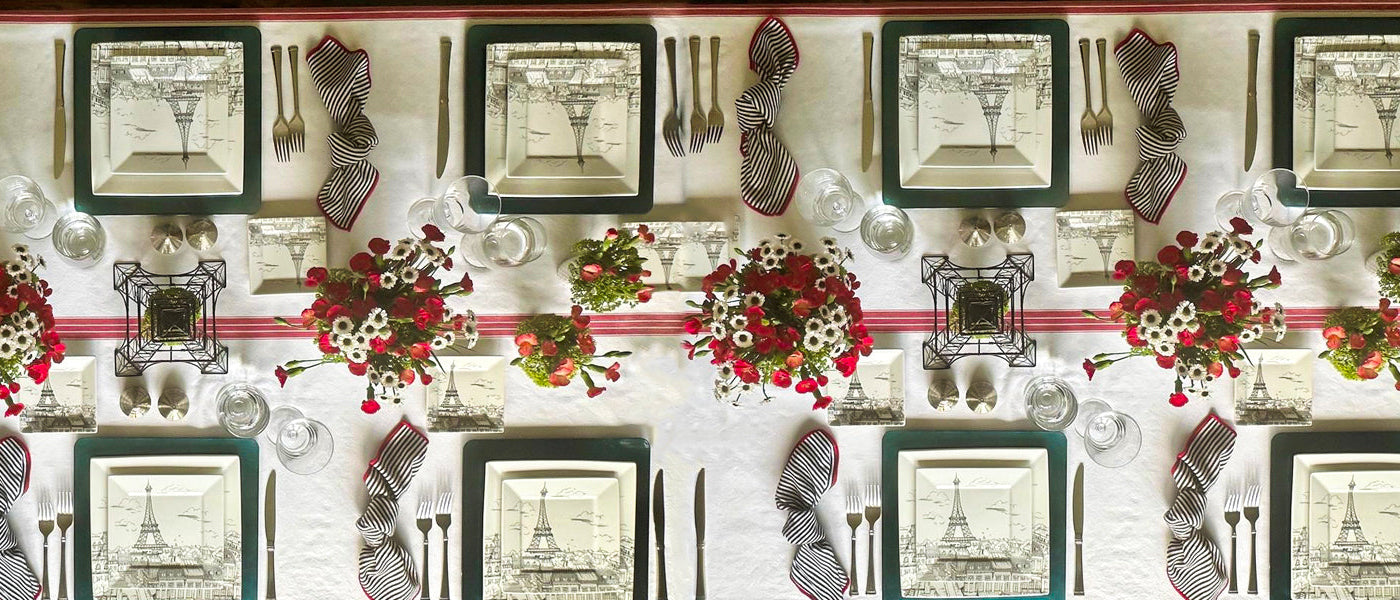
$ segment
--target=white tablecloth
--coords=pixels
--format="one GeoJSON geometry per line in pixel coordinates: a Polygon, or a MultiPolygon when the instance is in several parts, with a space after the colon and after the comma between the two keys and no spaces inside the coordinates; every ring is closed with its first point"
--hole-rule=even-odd
{"type": "MultiPolygon", "coordinates": [[[[513,370],[508,377],[508,437],[638,435],[652,440],[654,466],[668,471],[669,570],[672,597],[688,596],[694,582],[689,483],[701,465],[709,475],[709,588],[711,598],[799,598],[786,573],[793,552],[779,532],[785,516],[772,503],[778,471],[798,435],[825,422],[803,399],[785,395],[771,405],[735,409],[711,399],[709,364],[684,360],[677,336],[604,337],[599,346],[633,350],[620,380],[598,399],[584,399],[581,387],[544,391],[513,370]]],[[[1117,334],[1041,333],[1037,367],[1015,370],[996,360],[964,359],[950,373],[964,391],[973,379],[995,381],[1002,401],[989,416],[974,415],[963,406],[938,414],[923,399],[927,382],[942,375],[919,368],[919,333],[878,334],[878,347],[904,349],[908,426],[915,429],[1028,429],[1019,392],[1031,376],[1055,372],[1071,381],[1083,397],[1103,397],[1134,416],[1143,429],[1143,451],[1130,466],[1114,470],[1087,464],[1086,580],[1089,598],[1172,598],[1164,570],[1168,534],[1161,517],[1172,495],[1168,469],[1193,426],[1211,409],[1229,417],[1231,393],[1221,383],[1212,399],[1173,409],[1166,403],[1171,377],[1147,360],[1115,366],[1088,384],[1078,366],[1084,356],[1123,346],[1117,334]]],[[[278,391],[273,365],[315,352],[307,340],[230,340],[230,375],[202,377],[185,365],[153,368],[141,380],[155,398],[166,384],[185,387],[193,403],[187,421],[171,426],[152,414],[129,422],[116,406],[124,382],[112,377],[113,340],[71,342],[69,355],[96,354],[101,435],[217,436],[213,394],[228,381],[250,381],[328,424],[335,433],[336,456],[319,475],[280,477],[278,588],[284,598],[356,598],[355,562],[361,539],[352,524],[366,501],[360,477],[378,442],[401,416],[421,425],[425,418],[421,387],[373,417],[359,413],[362,384],[338,368],[313,370],[278,391]]],[[[1148,256],[1183,228],[1210,230],[1215,198],[1246,184],[1270,165],[1271,14],[1219,13],[1071,16],[1071,115],[1077,118],[1085,97],[1073,39],[1106,37],[1112,46],[1134,26],[1179,47],[1182,78],[1175,104],[1190,134],[1178,150],[1191,170],[1161,226],[1138,226],[1138,255],[1148,256]],[[1259,154],[1252,173],[1241,172],[1246,32],[1261,32],[1259,154]]],[[[382,141],[371,157],[384,176],[353,232],[332,232],[330,260],[341,265],[372,236],[404,236],[403,213],[411,201],[438,192],[462,170],[464,20],[260,22],[264,46],[300,44],[304,54],[326,33],[370,54],[374,85],[367,108],[382,141]],[[433,177],[439,37],[453,38],[453,148],[444,178],[433,177]]],[[[801,63],[785,91],[778,131],[804,170],[831,166],[849,175],[859,191],[877,196],[881,159],[863,174],[859,169],[861,31],[878,31],[883,19],[873,16],[787,18],[801,51],[801,63]]],[[[744,50],[761,16],[651,18],[659,36],[723,35],[721,97],[729,120],[720,145],[680,160],[667,155],[658,139],[655,218],[742,215],[744,244],[779,230],[814,239],[820,235],[794,215],[760,219],[738,202],[738,131],[731,103],[752,80],[744,50]]],[[[49,177],[53,37],[70,38],[75,26],[48,24],[0,24],[0,174],[27,174],[56,199],[72,198],[71,167],[58,182],[49,177]]],[[[918,277],[919,254],[943,251],[962,264],[997,263],[1005,249],[996,244],[976,252],[960,245],[954,234],[960,211],[914,211],[918,236],[910,257],[885,263],[856,248],[862,298],[869,309],[929,309],[932,303],[918,277]]],[[[120,316],[122,300],[111,290],[111,262],[138,259],[157,270],[189,268],[194,252],[159,261],[146,242],[152,218],[103,217],[110,244],[102,263],[84,270],[52,259],[46,275],[58,290],[53,301],[60,316],[120,316]]],[[[618,217],[543,217],[552,238],[545,258],[515,271],[482,274],[467,305],[484,315],[568,310],[567,291],[555,276],[555,264],[578,236],[598,234],[618,217]]],[[[1374,303],[1375,282],[1360,270],[1378,235],[1397,227],[1394,211],[1352,210],[1361,239],[1353,250],[1327,263],[1281,267],[1286,286],[1265,296],[1292,307],[1374,303]]],[[[1110,101],[1117,124],[1116,145],[1091,159],[1072,142],[1071,209],[1123,207],[1122,189],[1136,162],[1136,112],[1110,57],[1110,101]]],[[[1389,382],[1348,383],[1321,362],[1315,368],[1315,429],[1392,429],[1400,407],[1389,382]]],[[[303,65],[303,109],[308,129],[307,151],[284,165],[265,152],[262,168],[266,203],[288,202],[308,212],[327,169],[327,118],[303,65]]],[[[1058,289],[1055,283],[1051,209],[1026,210],[1026,246],[1036,257],[1036,277],[1026,300],[1030,309],[1103,307],[1116,293],[1110,289],[1058,289]]],[[[229,287],[219,301],[220,316],[297,314],[309,296],[249,297],[242,217],[216,217],[222,236],[211,256],[228,260],[229,287]]],[[[839,491],[876,475],[882,428],[841,428],[835,432],[842,449],[839,491]]],[[[53,489],[71,480],[73,435],[28,435],[35,462],[34,489],[53,489]]],[[[1268,441],[1276,428],[1243,427],[1226,478],[1267,478],[1268,441]]],[[[459,481],[464,434],[433,434],[420,482],[459,481]]],[[[843,561],[849,561],[842,503],[830,493],[820,511],[843,561]]],[[[35,566],[40,552],[32,502],[25,500],[10,515],[35,566]]],[[[275,99],[270,61],[264,61],[263,140],[269,140],[275,99]]],[[[682,312],[682,297],[660,293],[644,312],[682,312]]],[[[1218,541],[1229,543],[1215,489],[1208,524],[1218,541]]],[[[453,593],[460,593],[460,527],[453,526],[453,593]]],[[[1316,330],[1290,334],[1286,346],[1320,349],[1316,330]]],[[[476,352],[504,354],[514,350],[505,338],[483,339],[476,352]]],[[[1268,594],[1268,543],[1260,539],[1261,593],[1268,594]]],[[[410,509],[399,519],[402,536],[418,552],[410,509]]],[[[1070,433],[1069,470],[1085,459],[1082,442],[1070,433]]],[[[262,440],[262,471],[279,467],[272,446],[262,440]]],[[[688,89],[688,68],[681,66],[681,90],[688,89]]],[[[434,587],[440,546],[433,543],[434,587]]],[[[668,85],[661,59],[658,91],[668,85]]],[[[860,574],[865,573],[862,531],[860,574]]]]}

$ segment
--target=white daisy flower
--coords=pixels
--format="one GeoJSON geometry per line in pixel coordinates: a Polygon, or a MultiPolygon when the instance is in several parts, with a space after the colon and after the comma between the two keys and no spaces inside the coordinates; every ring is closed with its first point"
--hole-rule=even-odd
{"type": "Polygon", "coordinates": [[[1213,276],[1219,277],[1224,275],[1228,269],[1228,265],[1224,262],[1220,260],[1213,260],[1208,264],[1209,273],[1213,276]]]}
{"type": "Polygon", "coordinates": [[[789,250],[795,253],[802,253],[805,249],[805,243],[800,240],[796,239],[792,239],[787,245],[789,250]]]}
{"type": "Polygon", "coordinates": [[[833,315],[831,320],[834,325],[838,327],[845,327],[848,323],[849,317],[844,309],[838,309],[833,315]]]}
{"type": "Polygon", "coordinates": [[[822,330],[822,335],[827,344],[833,344],[840,340],[843,336],[842,331],[835,326],[829,324],[822,330]]]}
{"type": "Polygon", "coordinates": [[[348,317],[342,316],[336,318],[332,323],[332,331],[342,336],[347,336],[355,332],[356,328],[353,320],[348,317]]]}
{"type": "Polygon", "coordinates": [[[731,317],[730,316],[728,323],[731,329],[737,330],[745,328],[748,324],[747,317],[742,314],[737,314],[731,317]]]}
{"type": "Polygon", "coordinates": [[[411,267],[407,267],[400,270],[399,273],[400,278],[405,282],[410,284],[416,281],[419,277],[420,272],[416,269],[411,267]]]}
{"type": "Polygon", "coordinates": [[[714,385],[714,392],[717,400],[728,400],[733,393],[732,388],[728,382],[717,380],[714,385]]]}
{"type": "Polygon", "coordinates": [[[335,345],[343,352],[348,352],[355,349],[354,341],[353,338],[346,336],[338,336],[332,335],[331,341],[335,345]]]}
{"type": "Polygon", "coordinates": [[[1256,333],[1251,328],[1247,328],[1241,330],[1237,337],[1241,343],[1248,343],[1254,341],[1257,337],[1256,333]]]}
{"type": "Polygon", "coordinates": [[[368,359],[367,351],[357,348],[349,350],[346,354],[347,359],[353,362],[360,363],[366,362],[368,359]]]}
{"type": "Polygon", "coordinates": [[[827,267],[822,270],[823,275],[830,277],[839,275],[839,267],[833,264],[833,265],[827,267]]]}
{"type": "Polygon", "coordinates": [[[812,319],[807,321],[805,327],[806,333],[816,333],[821,331],[825,324],[819,319],[812,319]]]}
{"type": "Polygon", "coordinates": [[[830,255],[824,254],[818,254],[813,260],[813,265],[820,270],[824,270],[835,265],[835,261],[830,255]]]}
{"type": "MultiPolygon", "coordinates": [[[[823,279],[819,279],[813,284],[814,288],[820,291],[825,292],[827,289],[826,281],[823,277],[823,279]]],[[[830,275],[830,273],[824,273],[825,274],[830,275]]]]}
{"type": "Polygon", "coordinates": [[[759,241],[758,246],[761,251],[766,250],[771,251],[772,248],[776,247],[776,243],[773,239],[769,238],[764,238],[759,241]]]}
{"type": "Polygon", "coordinates": [[[397,286],[399,282],[398,276],[391,272],[385,272],[380,275],[380,286],[386,288],[392,288],[397,286]]]}
{"type": "Polygon", "coordinates": [[[1198,282],[1205,278],[1206,272],[1205,268],[1199,265],[1193,265],[1188,268],[1187,275],[1188,280],[1192,282],[1198,282]]]}
{"type": "Polygon", "coordinates": [[[779,259],[771,255],[763,259],[762,264],[765,269],[773,269],[777,267],[780,263],[779,259]]]}
{"type": "Polygon", "coordinates": [[[28,254],[28,246],[24,244],[14,244],[12,247],[12,251],[16,254],[28,254]]]}
{"type": "Polygon", "coordinates": [[[1198,364],[1189,366],[1188,371],[1188,376],[1190,379],[1199,381],[1203,380],[1208,375],[1206,368],[1198,364]]]}
{"type": "Polygon", "coordinates": [[[14,343],[8,340],[0,341],[0,357],[8,358],[13,356],[18,350],[14,343]]]}
{"type": "Polygon", "coordinates": [[[815,349],[821,347],[823,344],[823,339],[819,333],[809,333],[804,336],[803,342],[805,347],[809,349],[815,349]]]}
{"type": "Polygon", "coordinates": [[[1175,364],[1175,371],[1178,378],[1184,379],[1188,377],[1189,369],[1185,362],[1178,358],[1175,364]]]}
{"type": "Polygon", "coordinates": [[[1166,338],[1166,332],[1160,328],[1145,329],[1146,335],[1139,337],[1150,344],[1155,344],[1162,343],[1166,338]]]}
{"type": "Polygon", "coordinates": [[[388,313],[384,309],[376,307],[370,310],[366,317],[366,322],[370,324],[377,329],[387,326],[389,321],[388,313]]]}
{"type": "Polygon", "coordinates": [[[1174,313],[1167,319],[1165,327],[1175,333],[1186,330],[1189,320],[1178,311],[1174,313]]]}
{"type": "Polygon", "coordinates": [[[742,330],[734,333],[731,338],[735,345],[740,348],[747,348],[751,346],[754,341],[752,333],[746,330],[742,330]]]}
{"type": "Polygon", "coordinates": [[[400,240],[392,249],[390,253],[390,258],[394,260],[405,260],[414,253],[415,249],[414,243],[407,240],[400,240]]]}
{"type": "Polygon", "coordinates": [[[774,234],[774,239],[781,245],[786,243],[793,238],[788,234],[782,232],[774,234]]]}
{"type": "Polygon", "coordinates": [[[1231,235],[1229,241],[1232,250],[1237,253],[1246,256],[1253,254],[1254,249],[1251,243],[1237,236],[1231,235]]]}
{"type": "Polygon", "coordinates": [[[12,261],[4,261],[4,266],[6,273],[12,277],[15,277],[27,270],[24,265],[18,262],[12,261]]]}
{"type": "Polygon", "coordinates": [[[789,250],[784,246],[779,246],[773,249],[772,259],[773,258],[780,260],[785,258],[789,254],[789,250]]]}
{"type": "Polygon", "coordinates": [[[1175,344],[1163,341],[1154,346],[1154,351],[1158,354],[1164,356],[1170,356],[1175,354],[1175,344]]]}
{"type": "Polygon", "coordinates": [[[726,363],[719,366],[717,373],[717,377],[723,380],[728,380],[734,377],[736,371],[731,363],[726,363]]]}
{"type": "Polygon", "coordinates": [[[1159,327],[1163,324],[1164,320],[1160,312],[1154,309],[1146,309],[1139,316],[1139,321],[1141,325],[1150,329],[1154,329],[1159,327]]]}
{"type": "Polygon", "coordinates": [[[722,322],[716,321],[711,323],[710,327],[712,336],[719,338],[726,337],[728,332],[725,326],[722,322]]]}
{"type": "Polygon", "coordinates": [[[1189,301],[1183,301],[1178,304],[1174,310],[1174,314],[1181,316],[1189,322],[1194,320],[1197,314],[1197,310],[1193,303],[1189,301]]]}
{"type": "Polygon", "coordinates": [[[441,350],[445,348],[450,345],[444,337],[440,336],[436,336],[430,340],[430,347],[436,350],[441,350]]]}
{"type": "Polygon", "coordinates": [[[744,305],[750,307],[762,306],[765,300],[764,295],[758,292],[751,292],[744,297],[744,305]]]}

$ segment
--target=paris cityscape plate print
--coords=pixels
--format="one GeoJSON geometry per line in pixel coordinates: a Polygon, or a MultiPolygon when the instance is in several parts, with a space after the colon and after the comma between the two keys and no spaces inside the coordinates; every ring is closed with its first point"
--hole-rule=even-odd
{"type": "Polygon", "coordinates": [[[68,356],[63,363],[54,363],[44,384],[23,386],[14,396],[16,401],[25,405],[25,410],[20,413],[21,433],[91,433],[97,430],[95,395],[95,378],[96,358],[89,356],[68,356]]]}
{"type": "Polygon", "coordinates": [[[642,282],[655,287],[655,291],[699,291],[702,280],[724,260],[738,243],[738,215],[724,221],[635,221],[622,224],[622,229],[635,235],[639,225],[646,225],[655,238],[651,243],[642,242],[637,247],[645,270],[650,271],[650,275],[642,278],[642,282]]]}
{"type": "Polygon", "coordinates": [[[1112,278],[1117,261],[1135,259],[1135,216],[1131,210],[1088,210],[1084,211],[1061,211],[1056,213],[1055,227],[1056,249],[1056,271],[1060,287],[1118,286],[1122,283],[1112,278]]]}
{"type": "Polygon", "coordinates": [[[905,424],[903,372],[903,350],[885,349],[876,349],[858,362],[856,371],[850,379],[834,371],[826,373],[831,383],[827,391],[834,400],[827,410],[829,425],[836,426],[869,425],[878,426],[901,426],[905,424]]]}
{"type": "Polygon", "coordinates": [[[1240,375],[1232,380],[1236,423],[1242,425],[1291,425],[1304,426],[1312,424],[1313,385],[1313,352],[1305,349],[1252,349],[1247,351],[1254,363],[1239,363],[1240,375]]]}
{"type": "Polygon", "coordinates": [[[307,270],[313,267],[327,267],[327,229],[325,217],[282,217],[252,218],[248,220],[249,292],[254,295],[292,293],[308,293],[314,291],[304,285],[307,270]]]}
{"type": "Polygon", "coordinates": [[[1395,110],[1400,103],[1400,70],[1400,35],[1327,35],[1298,37],[1293,40],[1294,76],[1292,94],[1292,169],[1300,175],[1302,185],[1318,190],[1369,190],[1400,189],[1400,163],[1394,163],[1393,153],[1397,150],[1393,130],[1395,110]]]}
{"type": "Polygon", "coordinates": [[[438,361],[442,369],[431,369],[432,382],[426,386],[428,432],[484,432],[497,433],[505,430],[505,371],[508,361],[504,356],[439,356],[438,361]]]}

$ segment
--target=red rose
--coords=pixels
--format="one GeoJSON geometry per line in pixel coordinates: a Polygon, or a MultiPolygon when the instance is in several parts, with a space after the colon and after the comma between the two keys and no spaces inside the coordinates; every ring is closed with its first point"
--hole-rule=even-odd
{"type": "Polygon", "coordinates": [[[1359,350],[1366,346],[1366,341],[1364,337],[1361,333],[1354,333],[1350,335],[1349,342],[1350,348],[1359,350]]]}
{"type": "Polygon", "coordinates": [[[365,414],[373,414],[379,411],[381,407],[378,402],[371,398],[368,398],[362,402],[361,409],[365,414]]]}
{"type": "Polygon", "coordinates": [[[568,385],[572,376],[573,376],[577,369],[572,358],[566,358],[558,364],[549,378],[550,384],[556,387],[563,387],[568,385]]]}
{"type": "Polygon", "coordinates": [[[1136,270],[1136,265],[1134,261],[1130,260],[1120,260],[1115,265],[1114,279],[1120,280],[1124,280],[1134,274],[1136,270]]]}
{"type": "Polygon", "coordinates": [[[414,291],[420,293],[425,293],[432,289],[436,286],[437,282],[433,277],[425,274],[421,274],[414,283],[414,291]]]}
{"type": "Polygon", "coordinates": [[[378,354],[384,354],[387,350],[387,342],[379,337],[370,338],[369,343],[371,350],[378,354]]]}
{"type": "Polygon", "coordinates": [[[791,375],[785,370],[779,369],[780,370],[775,370],[771,378],[772,383],[778,387],[783,388],[789,387],[792,383],[791,375]]]}
{"type": "Polygon", "coordinates": [[[1400,328],[1391,327],[1385,330],[1385,337],[1388,345],[1395,347],[1400,347],[1400,328]]]}
{"type": "Polygon", "coordinates": [[[684,328],[687,334],[694,335],[698,334],[702,326],[701,320],[697,317],[693,317],[684,321],[684,328]]]}
{"type": "Polygon", "coordinates": [[[1389,260],[1387,268],[1389,272],[1394,275],[1400,275],[1400,257],[1394,257],[1389,260]]]}
{"type": "Polygon", "coordinates": [[[812,409],[817,410],[824,409],[830,406],[833,402],[832,397],[828,396],[823,396],[817,400],[813,404],[812,409]]]}
{"type": "Polygon", "coordinates": [[[1207,369],[1207,372],[1212,376],[1217,378],[1221,376],[1223,372],[1223,364],[1217,361],[1211,363],[1207,369]]]}
{"type": "Polygon", "coordinates": [[[1226,302],[1221,310],[1222,319],[1229,323],[1234,323],[1236,319],[1242,311],[1239,305],[1238,305],[1233,302],[1226,302]]]}
{"type": "Polygon", "coordinates": [[[318,348],[325,354],[335,354],[339,352],[339,349],[330,342],[329,334],[322,334],[318,339],[318,348]]]}
{"type": "Polygon", "coordinates": [[[1217,346],[1222,353],[1233,354],[1239,350],[1239,346],[1238,339],[1234,336],[1230,336],[1221,336],[1217,341],[1217,346]]]}
{"type": "Polygon", "coordinates": [[[795,390],[800,393],[809,393],[817,389],[817,382],[811,378],[802,380],[796,385],[795,390]]]}
{"type": "Polygon", "coordinates": [[[571,308],[571,318],[576,329],[583,330],[587,327],[592,317],[586,317],[582,315],[583,308],[579,305],[573,305],[571,308]]]}
{"type": "Polygon", "coordinates": [[[1176,239],[1177,243],[1183,248],[1193,248],[1198,242],[1198,235],[1189,231],[1182,231],[1177,234],[1176,239]]]}
{"type": "Polygon", "coordinates": [[[784,363],[789,369],[795,369],[801,365],[802,365],[805,360],[804,355],[800,352],[793,352],[786,357],[784,363]]]}
{"type": "Polygon", "coordinates": [[[600,264],[587,264],[582,267],[580,271],[580,278],[586,282],[591,282],[597,279],[602,273],[603,270],[600,264]]]}
{"type": "Polygon", "coordinates": [[[855,374],[858,360],[856,356],[844,356],[836,359],[836,365],[839,372],[844,376],[848,378],[855,374]]]}
{"type": "Polygon", "coordinates": [[[1093,380],[1092,379],[1096,371],[1096,367],[1094,363],[1089,359],[1085,359],[1082,366],[1089,380],[1093,380]]]}
{"type": "Polygon", "coordinates": [[[422,227],[425,239],[431,242],[438,242],[443,241],[445,237],[440,229],[434,225],[430,224],[427,224],[422,227]]]}
{"type": "Polygon", "coordinates": [[[603,387],[590,387],[586,393],[588,398],[593,398],[599,395],[607,389],[603,387]]]}
{"type": "Polygon", "coordinates": [[[580,336],[577,341],[578,347],[581,353],[592,356],[596,351],[596,345],[594,339],[590,334],[585,336],[580,336]]]}
{"type": "Polygon", "coordinates": [[[1166,246],[1161,249],[1157,255],[1158,262],[1164,265],[1173,266],[1177,264],[1182,258],[1182,253],[1179,247],[1173,246],[1166,246]]]}
{"type": "Polygon", "coordinates": [[[1240,235],[1248,235],[1253,233],[1253,228],[1244,218],[1238,217],[1234,217],[1229,222],[1235,234],[1240,235]]]}
{"type": "Polygon", "coordinates": [[[652,297],[654,289],[653,287],[647,286],[638,291],[636,295],[638,301],[644,303],[649,301],[652,297]]]}
{"type": "Polygon", "coordinates": [[[1125,337],[1130,346],[1135,347],[1145,347],[1148,343],[1140,338],[1137,332],[1137,328],[1133,326],[1128,326],[1125,331],[1125,337]]]}
{"type": "Polygon", "coordinates": [[[280,386],[284,387],[286,382],[288,378],[288,373],[286,369],[279,365],[275,370],[275,375],[278,381],[280,386]]]}
{"type": "Polygon", "coordinates": [[[1232,365],[1227,368],[1229,374],[1231,378],[1238,378],[1241,373],[1240,369],[1232,365]]]}
{"type": "Polygon", "coordinates": [[[1195,337],[1193,333],[1188,331],[1180,331],[1177,336],[1179,342],[1185,346],[1193,346],[1195,343],[1195,337]]]}
{"type": "Polygon", "coordinates": [[[25,406],[23,403],[14,403],[9,405],[5,412],[5,417],[12,417],[20,414],[24,410],[25,406]]]}
{"type": "Polygon", "coordinates": [[[1185,393],[1177,392],[1170,395],[1169,402],[1173,407],[1182,407],[1187,403],[1188,399],[1185,393]]]}
{"type": "Polygon", "coordinates": [[[549,340],[547,339],[542,342],[540,346],[541,354],[544,356],[552,356],[556,355],[558,350],[557,345],[553,340],[549,340]]]}
{"type": "Polygon", "coordinates": [[[752,384],[756,383],[760,380],[760,375],[756,367],[747,361],[741,360],[736,360],[734,364],[735,373],[741,381],[752,384]]]}
{"type": "Polygon", "coordinates": [[[376,237],[370,240],[368,247],[375,255],[383,255],[389,252],[390,248],[390,244],[388,240],[376,237]]]}
{"type": "Polygon", "coordinates": [[[26,366],[27,375],[37,384],[42,384],[48,378],[50,367],[48,363],[39,362],[26,366]]]}
{"type": "Polygon", "coordinates": [[[1155,359],[1158,366],[1164,369],[1173,369],[1175,365],[1176,359],[1175,355],[1166,356],[1158,354],[1160,355],[1155,355],[1155,359]]]}
{"type": "Polygon", "coordinates": [[[307,272],[306,287],[317,287],[328,278],[328,270],[324,267],[318,267],[309,268],[307,272]]]}
{"type": "Polygon", "coordinates": [[[355,376],[363,376],[367,373],[368,363],[366,362],[348,362],[347,365],[348,370],[355,376]]]}
{"type": "Polygon", "coordinates": [[[350,268],[356,272],[365,273],[369,272],[375,266],[375,260],[372,255],[366,252],[361,252],[356,254],[350,259],[349,264],[350,268]]]}

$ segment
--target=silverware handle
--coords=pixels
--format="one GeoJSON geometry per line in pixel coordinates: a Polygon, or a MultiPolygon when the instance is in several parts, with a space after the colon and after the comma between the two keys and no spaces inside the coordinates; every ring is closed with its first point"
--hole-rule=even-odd
{"type": "Polygon", "coordinates": [[[1249,594],[1254,595],[1258,593],[1257,580],[1257,532],[1252,523],[1251,528],[1251,535],[1250,544],[1251,556],[1247,590],[1249,594]]]}
{"type": "Polygon", "coordinates": [[[288,53],[294,104],[294,113],[299,113],[299,73],[298,46],[293,45],[288,48],[288,53]]]}
{"type": "Polygon", "coordinates": [[[441,600],[449,600],[449,584],[448,555],[449,551],[448,534],[445,527],[443,530],[443,550],[442,563],[441,590],[440,596],[441,600]]]}
{"type": "Polygon", "coordinates": [[[49,592],[49,545],[47,536],[44,536],[42,567],[41,598],[46,600],[50,597],[49,592]]]}
{"type": "Polygon", "coordinates": [[[446,104],[448,100],[448,91],[452,42],[450,39],[442,39],[440,45],[440,86],[439,103],[446,104]]]}
{"type": "Polygon", "coordinates": [[[700,65],[700,40],[699,36],[690,36],[689,43],[691,63],[693,109],[696,113],[701,112],[699,75],[700,65]]]}
{"type": "Polygon", "coordinates": [[[857,566],[858,562],[857,547],[857,531],[853,528],[851,534],[850,543],[851,541],[851,548],[850,583],[849,588],[853,596],[859,589],[857,566]]]}
{"type": "Polygon", "coordinates": [[[705,549],[703,543],[697,545],[696,585],[695,600],[705,600],[707,596],[706,592],[704,562],[704,553],[705,549]]]}
{"type": "Polygon", "coordinates": [[[867,596],[876,594],[875,549],[875,523],[871,522],[869,527],[868,538],[869,542],[868,549],[867,580],[864,592],[867,596]]]}
{"type": "Polygon", "coordinates": [[[56,80],[55,95],[56,105],[60,108],[64,106],[64,71],[66,48],[64,39],[55,39],[55,68],[56,80]]]}
{"type": "Polygon", "coordinates": [[[67,600],[66,571],[66,535],[62,535],[60,539],[60,567],[58,593],[58,600],[67,600]]]}
{"type": "Polygon", "coordinates": [[[1085,93],[1086,109],[1092,110],[1091,82],[1090,73],[1090,56],[1089,41],[1086,37],[1079,40],[1079,46],[1081,54],[1082,69],[1085,93]]]}
{"type": "Polygon", "coordinates": [[[275,600],[276,596],[275,576],[274,555],[274,548],[270,546],[266,548],[266,571],[267,575],[266,592],[266,600],[275,600]]]}
{"type": "Polygon", "coordinates": [[[657,583],[658,587],[657,591],[656,600],[667,600],[668,597],[667,590],[664,545],[658,543],[657,548],[657,583]]]}
{"type": "Polygon", "coordinates": [[[420,579],[421,600],[430,600],[430,586],[428,582],[429,574],[429,544],[428,533],[425,532],[423,542],[423,570],[420,579]]]}
{"type": "Polygon", "coordinates": [[[676,48],[676,42],[675,38],[667,38],[665,41],[665,49],[667,56],[668,66],[670,77],[672,105],[673,109],[678,107],[678,102],[676,75],[676,64],[675,60],[676,48]]]}
{"type": "Polygon", "coordinates": [[[718,82],[717,73],[719,61],[720,39],[717,35],[710,38],[711,63],[711,103],[712,107],[717,106],[718,98],[717,89],[718,91],[718,82]]]}
{"type": "Polygon", "coordinates": [[[864,83],[863,92],[866,97],[870,96],[872,89],[871,77],[872,71],[873,34],[869,32],[863,32],[863,39],[864,71],[864,83]]]}
{"type": "Polygon", "coordinates": [[[270,49],[273,62],[277,100],[277,113],[279,118],[283,117],[283,100],[282,85],[281,56],[282,50],[281,46],[274,46],[270,49]]]}
{"type": "Polygon", "coordinates": [[[1075,540],[1075,577],[1073,591],[1073,595],[1081,596],[1085,594],[1084,587],[1082,551],[1082,540],[1075,540]]]}
{"type": "Polygon", "coordinates": [[[1258,31],[1250,31],[1248,37],[1249,54],[1248,69],[1248,83],[1249,87],[1248,92],[1251,96],[1255,94],[1255,85],[1257,74],[1257,61],[1260,38],[1258,31]]]}
{"type": "Polygon", "coordinates": [[[1228,592],[1233,594],[1238,592],[1237,563],[1236,545],[1237,535],[1232,526],[1231,541],[1230,566],[1230,571],[1228,588],[1228,592]]]}
{"type": "Polygon", "coordinates": [[[1106,40],[1100,37],[1096,42],[1099,64],[1101,91],[1102,108],[1106,110],[1108,106],[1107,91],[1108,88],[1106,80],[1106,40]]]}

